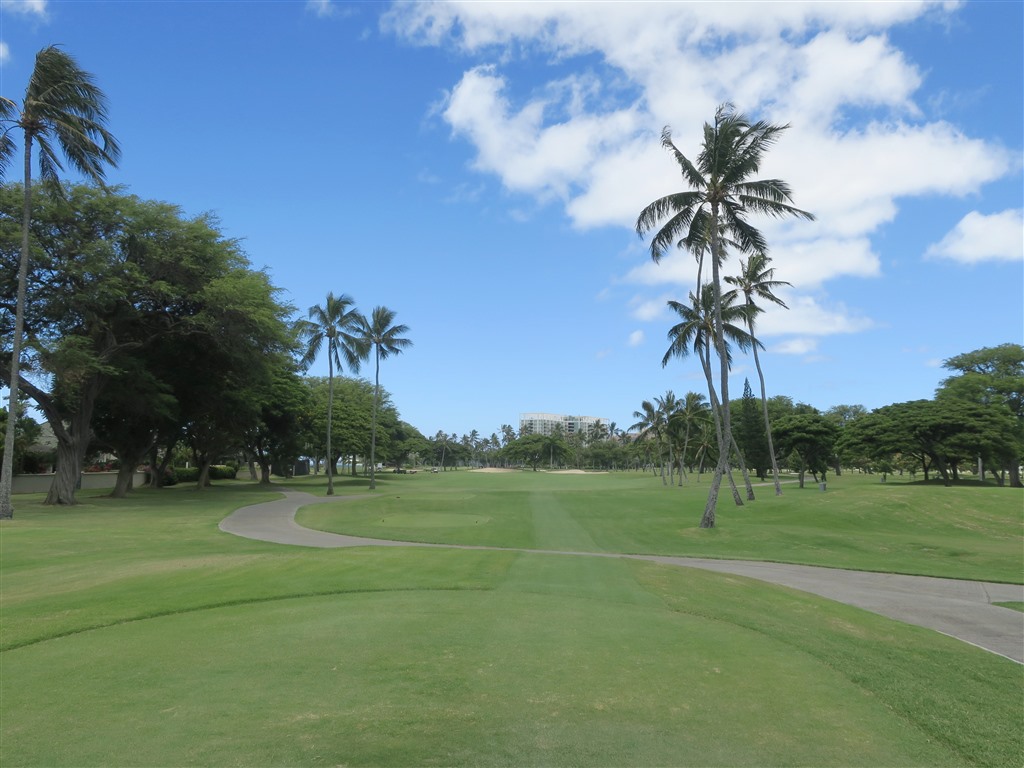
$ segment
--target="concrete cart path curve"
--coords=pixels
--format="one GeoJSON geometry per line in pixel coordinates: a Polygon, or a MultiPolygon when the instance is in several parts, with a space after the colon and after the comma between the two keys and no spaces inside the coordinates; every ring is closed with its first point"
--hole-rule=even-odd
{"type": "MultiPolygon", "coordinates": [[[[1024,613],[992,604],[1000,602],[1024,602],[1024,586],[1007,584],[868,572],[769,562],[719,560],[669,556],[517,549],[513,551],[580,556],[629,558],[740,575],[808,592],[874,612],[896,620],[935,630],[1015,661],[1024,664],[1024,613]]],[[[373,495],[318,497],[303,492],[284,490],[282,498],[238,509],[220,523],[220,530],[242,537],[282,544],[321,548],[367,546],[452,548],[498,550],[504,548],[477,546],[432,544],[348,536],[304,528],[295,522],[295,513],[302,506],[378,497],[373,495]]]]}

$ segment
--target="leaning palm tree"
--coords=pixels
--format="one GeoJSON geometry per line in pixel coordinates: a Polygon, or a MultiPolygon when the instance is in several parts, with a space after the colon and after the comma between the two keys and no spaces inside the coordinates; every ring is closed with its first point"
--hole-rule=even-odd
{"type": "MultiPolygon", "coordinates": [[[[732,477],[728,454],[734,449],[739,458],[748,492],[748,498],[752,498],[752,487],[741,454],[732,435],[724,436],[723,413],[727,411],[715,388],[711,365],[711,349],[713,345],[723,348],[727,367],[732,363],[731,343],[743,349],[756,341],[738,324],[745,321],[745,307],[736,305],[737,295],[735,291],[728,291],[722,294],[723,307],[721,311],[724,344],[716,344],[713,316],[713,286],[707,283],[702,289],[700,298],[690,293],[691,305],[669,300],[668,305],[682,320],[666,333],[671,343],[662,360],[663,368],[673,357],[684,358],[693,352],[697,355],[706,378],[716,434],[720,439],[719,452],[726,451],[723,474],[729,481],[735,503],[739,506],[743,503],[732,477]]],[[[714,506],[706,507],[701,523],[701,527],[714,527],[714,506]]]]}
{"type": "MultiPolygon", "coordinates": [[[[725,277],[725,281],[744,293],[747,325],[750,335],[754,337],[755,316],[763,310],[752,301],[755,295],[760,299],[771,302],[788,309],[785,303],[774,294],[773,290],[783,286],[790,286],[789,282],[774,280],[774,268],[769,267],[771,260],[765,253],[754,253],[746,260],[740,259],[740,275],[725,277]]],[[[767,402],[765,381],[758,355],[758,343],[752,344],[755,364],[760,384],[761,401],[769,451],[771,457],[774,483],[776,496],[782,496],[777,460],[774,449],[767,402]]]]}
{"type": "Polygon", "coordinates": [[[333,383],[335,366],[341,371],[343,358],[351,371],[358,372],[361,359],[367,358],[368,350],[358,334],[360,315],[354,307],[354,300],[346,294],[336,296],[330,291],[323,305],[316,305],[308,309],[309,320],[303,320],[298,322],[298,335],[306,344],[306,351],[300,363],[303,369],[308,369],[318,356],[326,339],[329,376],[326,435],[326,445],[328,486],[327,495],[334,495],[335,456],[332,451],[331,438],[333,410],[333,383]]]}
{"type": "Polygon", "coordinates": [[[645,207],[638,217],[635,229],[640,237],[657,229],[650,245],[651,257],[656,263],[673,248],[679,246],[699,255],[710,249],[711,257],[715,333],[713,337],[720,366],[722,444],[702,523],[714,526],[714,512],[722,477],[728,467],[731,441],[731,422],[728,404],[728,361],[724,350],[725,334],[718,332],[722,325],[722,296],[720,270],[725,254],[725,241],[734,242],[744,253],[767,252],[767,244],[762,234],[746,220],[751,212],[777,217],[794,216],[812,219],[812,215],[791,205],[792,196],[788,184],[778,179],[755,180],[764,155],[788,126],[751,121],[728,103],[717,108],[713,124],[704,123],[702,148],[694,165],[674,144],[668,126],[662,132],[662,145],[671,152],[689,189],[662,197],[645,207]]]}
{"type": "Polygon", "coordinates": [[[381,360],[400,353],[412,345],[412,341],[400,335],[409,331],[407,326],[400,324],[394,325],[395,312],[383,306],[378,306],[373,309],[370,319],[360,318],[360,331],[362,342],[368,347],[373,346],[375,357],[375,383],[371,435],[370,472],[370,490],[375,490],[375,459],[377,414],[380,398],[379,372],[381,360]]]}
{"type": "Polygon", "coordinates": [[[81,69],[73,58],[55,45],[38,52],[22,105],[0,95],[0,178],[4,177],[16,153],[13,135],[22,134],[24,167],[21,253],[19,266],[9,383],[10,390],[7,426],[5,434],[3,464],[0,470],[0,519],[13,517],[11,498],[15,425],[17,421],[20,359],[26,301],[32,197],[31,171],[33,146],[38,146],[39,177],[45,182],[53,182],[58,189],[59,172],[64,170],[60,155],[76,170],[96,183],[102,183],[107,165],[116,167],[121,148],[106,127],[107,113],[105,94],[94,84],[92,75],[81,69]]]}

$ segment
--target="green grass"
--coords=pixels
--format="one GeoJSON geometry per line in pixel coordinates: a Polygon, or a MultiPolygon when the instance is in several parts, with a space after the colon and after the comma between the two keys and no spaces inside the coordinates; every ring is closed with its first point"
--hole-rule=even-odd
{"type": "MultiPolygon", "coordinates": [[[[507,551],[410,548],[303,549],[245,540],[218,532],[217,523],[233,509],[275,495],[237,482],[200,492],[185,488],[138,492],[123,502],[85,494],[82,506],[56,510],[19,498],[15,520],[0,524],[0,760],[3,766],[180,765],[756,765],[1019,765],[1024,752],[1021,666],[947,637],[809,595],[737,577],[629,560],[507,551]]],[[[609,521],[612,496],[635,495],[642,508],[679,491],[628,476],[476,475],[461,473],[385,478],[378,498],[308,508],[396,539],[407,533],[480,543],[506,534],[516,546],[595,551],[617,540],[654,541],[660,528],[638,513],[616,527],[609,521]]],[[[800,516],[802,498],[813,506],[833,497],[786,488],[794,519],[787,520],[769,496],[756,503],[806,538],[813,509],[800,516]]],[[[718,538],[740,527],[737,514],[723,508],[718,538]]],[[[918,539],[928,527],[906,515],[904,539],[918,539]]],[[[1000,557],[975,552],[976,570],[1000,557]]],[[[849,491],[849,500],[876,490],[864,484],[849,491]]],[[[362,481],[343,484],[339,492],[365,491],[362,481]]],[[[983,503],[969,515],[1000,517],[983,503]]],[[[731,545],[756,539],[756,530],[745,530],[731,545]]],[[[887,538],[900,539],[894,522],[887,538]]]]}
{"type": "Polygon", "coordinates": [[[771,487],[757,487],[758,500],[736,508],[726,492],[719,503],[717,529],[701,530],[698,526],[707,492],[707,480],[681,488],[666,488],[652,475],[633,473],[570,475],[526,472],[506,474],[451,472],[436,475],[384,476],[378,498],[305,508],[297,518],[311,528],[376,538],[548,550],[633,553],[779,561],[863,570],[1019,583],[1024,579],[1024,556],[1020,545],[1024,526],[1024,493],[1020,489],[903,483],[859,475],[830,478],[827,492],[785,484],[783,496],[776,498],[771,487]]]}

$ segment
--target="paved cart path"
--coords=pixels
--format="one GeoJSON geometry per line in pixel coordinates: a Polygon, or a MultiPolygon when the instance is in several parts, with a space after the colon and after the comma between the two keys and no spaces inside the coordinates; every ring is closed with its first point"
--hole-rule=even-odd
{"type": "MultiPolygon", "coordinates": [[[[1024,586],[940,578],[878,573],[768,562],[721,560],[653,555],[623,555],[610,553],[558,552],[547,550],[514,550],[518,551],[581,556],[622,557],[735,574],[789,587],[862,608],[904,622],[935,630],[1024,664],[1024,613],[992,604],[999,602],[1024,601],[1024,586]]],[[[295,522],[295,513],[301,506],[375,497],[371,495],[318,497],[302,492],[284,490],[282,498],[238,509],[220,523],[220,530],[242,537],[283,544],[322,548],[369,546],[433,547],[475,549],[501,549],[492,547],[416,543],[342,535],[305,528],[295,522]]]]}

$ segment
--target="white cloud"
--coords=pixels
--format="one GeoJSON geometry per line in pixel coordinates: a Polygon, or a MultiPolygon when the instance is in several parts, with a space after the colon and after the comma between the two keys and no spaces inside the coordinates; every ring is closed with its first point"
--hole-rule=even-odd
{"type": "MultiPolygon", "coordinates": [[[[759,175],[789,181],[796,205],[815,214],[816,222],[754,220],[768,238],[777,278],[791,282],[791,312],[769,312],[759,320],[759,335],[796,335],[785,343],[795,350],[822,336],[859,332],[873,326],[871,320],[844,306],[825,306],[808,293],[837,278],[878,278],[882,265],[870,239],[897,218],[902,199],[938,195],[961,198],[978,193],[985,184],[1019,170],[1021,162],[1011,150],[923,114],[919,94],[928,74],[889,37],[890,28],[932,16],[945,21],[960,3],[709,3],[603,4],[597,13],[591,4],[533,2],[529,3],[429,2],[400,2],[383,16],[382,28],[418,45],[444,46],[492,63],[465,70],[438,113],[475,151],[474,168],[497,177],[505,188],[545,204],[560,203],[575,228],[586,229],[611,225],[633,229],[639,211],[647,204],[682,187],[679,169],[657,140],[663,126],[671,125],[676,145],[693,160],[699,151],[702,125],[726,99],[753,116],[792,125],[767,155],[759,175]],[[580,73],[566,79],[564,69],[541,88],[513,78],[508,62],[523,54],[536,61],[538,53],[559,65],[580,57],[580,73]]],[[[1020,211],[965,220],[928,254],[967,261],[1022,258],[1020,211]]],[[[690,255],[674,252],[655,265],[647,259],[628,270],[621,281],[647,289],[629,302],[631,317],[645,322],[667,318],[666,295],[650,296],[659,287],[672,286],[672,298],[683,299],[696,281],[696,264],[690,255]]]]}
{"type": "Polygon", "coordinates": [[[929,246],[926,252],[927,257],[946,258],[971,265],[984,261],[1021,261],[1024,257],[1024,217],[1021,210],[1007,210],[996,214],[987,215],[974,211],[969,213],[938,243],[929,246]]]}
{"type": "Polygon", "coordinates": [[[630,302],[631,309],[631,316],[636,319],[647,322],[668,317],[667,303],[669,296],[663,295],[655,298],[649,298],[638,296],[634,297],[630,302]]]}
{"type": "Polygon", "coordinates": [[[645,340],[645,333],[641,330],[635,330],[629,335],[628,344],[631,347],[636,347],[642,345],[645,340]]]}
{"type": "Polygon", "coordinates": [[[0,10],[27,16],[36,16],[42,18],[47,17],[47,0],[3,0],[0,4],[0,10]]]}
{"type": "Polygon", "coordinates": [[[760,338],[793,334],[802,337],[857,333],[874,327],[874,323],[871,319],[861,316],[841,303],[831,307],[825,307],[816,298],[808,296],[789,296],[780,292],[780,296],[786,301],[788,309],[772,306],[766,307],[764,313],[758,316],[756,323],[756,334],[760,338]]]}
{"type": "Polygon", "coordinates": [[[456,135],[467,137],[477,148],[476,169],[496,173],[510,190],[535,194],[544,200],[553,196],[566,201],[576,185],[585,184],[588,168],[606,147],[635,132],[635,118],[628,109],[601,115],[586,114],[583,106],[590,94],[601,88],[593,78],[582,76],[550,82],[546,91],[515,111],[505,95],[506,83],[491,66],[481,66],[466,72],[450,94],[442,114],[456,135]],[[546,113],[568,109],[571,117],[561,122],[546,122],[546,113]]]}
{"type": "Polygon", "coordinates": [[[800,338],[789,339],[771,347],[771,352],[782,354],[801,356],[816,352],[818,347],[818,340],[804,337],[800,338]]]}
{"type": "Polygon", "coordinates": [[[0,64],[5,63],[10,60],[10,53],[8,44],[6,42],[0,41],[0,64]]]}

